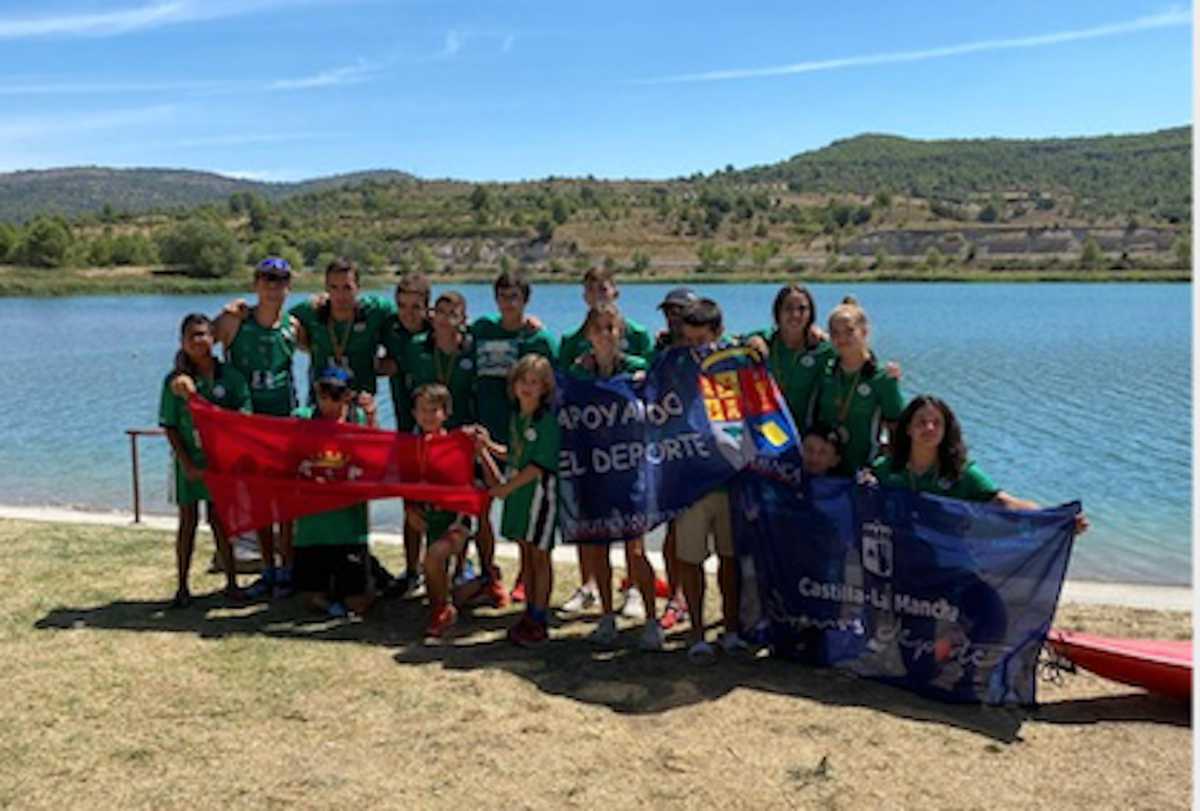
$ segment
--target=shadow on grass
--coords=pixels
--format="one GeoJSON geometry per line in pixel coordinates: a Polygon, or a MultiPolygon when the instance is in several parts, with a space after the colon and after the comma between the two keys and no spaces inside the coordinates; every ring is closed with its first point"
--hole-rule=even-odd
{"type": "Polygon", "coordinates": [[[739,687],[816,701],[826,705],[869,708],[902,718],[960,728],[1003,743],[1019,742],[1021,726],[1026,719],[1058,724],[1088,724],[1104,722],[1150,722],[1181,726],[1190,725],[1190,708],[1145,694],[1066,700],[1027,709],[944,704],[837,670],[810,667],[768,657],[756,659],[722,656],[713,667],[692,666],[683,654],[682,636],[668,637],[668,651],[647,654],[636,650],[640,627],[623,631],[613,649],[598,649],[585,639],[589,619],[559,622],[551,642],[534,651],[515,647],[503,635],[518,616],[515,610],[483,610],[461,620],[461,635],[435,645],[425,645],[420,637],[428,612],[419,600],[393,600],[380,603],[366,621],[331,620],[308,612],[295,600],[227,607],[219,594],[196,597],[188,609],[170,610],[163,601],[117,601],[94,607],[58,607],[34,624],[39,630],[91,629],[188,633],[207,639],[249,636],[372,645],[394,650],[394,660],[401,665],[440,663],[443,668],[466,671],[494,667],[528,681],[544,692],[634,715],[652,714],[717,699],[739,687]]]}

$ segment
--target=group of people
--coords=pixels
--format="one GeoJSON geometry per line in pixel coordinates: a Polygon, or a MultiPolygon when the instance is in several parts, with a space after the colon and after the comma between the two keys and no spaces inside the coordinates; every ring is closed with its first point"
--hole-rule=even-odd
{"type": "MultiPolygon", "coordinates": [[[[477,518],[418,503],[405,503],[404,574],[392,579],[369,552],[366,503],[257,530],[264,567],[260,578],[244,592],[237,587],[230,545],[209,513],[231,600],[260,600],[300,593],[311,608],[336,616],[366,613],[379,594],[413,597],[424,587],[430,608],[425,637],[436,640],[452,632],[466,606],[524,604],[526,609],[507,635],[516,644],[533,647],[547,641],[558,500],[559,428],[553,409],[556,371],[588,379],[643,375],[658,356],[672,348],[741,342],[764,356],[803,438],[804,467],[810,476],[856,476],[889,485],[1023,510],[1037,505],[1005,493],[969,459],[958,420],[944,400],[926,394],[904,403],[898,365],[881,363],[870,347],[870,323],[864,309],[849,296],[828,315],[827,331],[819,325],[813,294],[802,284],[785,284],[774,297],[773,326],[741,336],[727,336],[720,304],[683,286],[670,291],[659,306],[666,323],[656,335],[621,312],[614,272],[593,267],[582,277],[586,314],[578,328],[556,340],[528,310],[532,288],[522,270],[503,270],[493,281],[496,312],[469,321],[465,297],[449,290],[433,298],[430,280],[422,273],[402,274],[392,299],[359,293],[359,268],[341,258],[324,268],[325,292],[285,309],[293,272],[286,261],[272,256],[257,265],[254,277],[255,302],[232,301],[214,319],[198,313],[183,318],[180,350],[163,385],[160,418],[174,452],[178,525],[176,607],[189,603],[188,575],[201,502],[210,500],[202,478],[205,457],[185,402],[191,396],[250,413],[376,425],[377,378],[386,376],[398,431],[431,436],[462,430],[474,440],[479,485],[503,505],[500,536],[520,544],[520,569],[510,590],[495,563],[496,534],[487,508],[477,518]],[[297,349],[311,354],[307,405],[299,408],[291,363],[297,349]],[[478,554],[479,574],[471,576],[470,545],[478,554]],[[216,342],[223,346],[223,361],[212,353],[216,342]]],[[[627,582],[621,616],[642,621],[639,648],[661,650],[665,631],[688,624],[688,657],[698,663],[714,661],[718,649],[705,638],[703,563],[713,549],[717,555],[724,632],[715,641],[728,654],[747,648],[738,621],[740,584],[727,491],[717,488],[669,523],[663,550],[665,580],[657,577],[640,538],[624,542],[627,582]]],[[[559,609],[571,615],[599,608],[602,616],[589,638],[605,646],[617,641],[618,624],[608,543],[578,544],[579,587],[559,609]]]]}

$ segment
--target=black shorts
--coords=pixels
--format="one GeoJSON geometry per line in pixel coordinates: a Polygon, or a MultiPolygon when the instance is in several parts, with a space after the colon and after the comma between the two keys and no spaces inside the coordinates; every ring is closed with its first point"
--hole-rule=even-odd
{"type": "Polygon", "coordinates": [[[344,544],[336,545],[296,546],[293,575],[293,586],[297,591],[323,593],[333,600],[342,600],[349,596],[367,593],[371,580],[369,547],[364,544],[344,544]]]}

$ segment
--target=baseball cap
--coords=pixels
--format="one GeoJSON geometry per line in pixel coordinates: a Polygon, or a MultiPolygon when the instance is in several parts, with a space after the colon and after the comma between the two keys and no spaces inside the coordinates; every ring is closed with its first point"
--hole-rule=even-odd
{"type": "Polygon", "coordinates": [[[684,307],[699,300],[697,295],[690,287],[683,286],[672,289],[668,292],[663,300],[658,306],[659,309],[664,309],[669,306],[673,306],[684,307]]]}
{"type": "Polygon", "coordinates": [[[332,387],[337,387],[348,388],[352,376],[349,370],[332,364],[325,367],[317,377],[315,382],[319,385],[326,385],[332,387]]]}
{"type": "Polygon", "coordinates": [[[291,274],[291,268],[290,263],[284,258],[271,256],[264,259],[256,265],[256,273],[265,276],[272,276],[282,278],[290,278],[291,274]]]}

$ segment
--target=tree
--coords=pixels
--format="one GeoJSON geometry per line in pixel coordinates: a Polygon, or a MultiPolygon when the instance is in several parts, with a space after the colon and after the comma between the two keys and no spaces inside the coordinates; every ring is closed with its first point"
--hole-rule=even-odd
{"type": "Polygon", "coordinates": [[[416,263],[419,269],[426,274],[432,274],[438,269],[438,262],[432,250],[426,244],[422,243],[417,245],[415,252],[415,257],[416,263]]]}
{"type": "Polygon", "coordinates": [[[997,221],[999,217],[999,213],[994,205],[989,202],[980,212],[978,216],[978,221],[986,223],[992,223],[997,221]]]}
{"type": "Polygon", "coordinates": [[[561,197],[556,196],[553,201],[551,207],[551,215],[555,224],[561,225],[566,223],[571,213],[569,206],[565,200],[561,197]]]}
{"type": "Polygon", "coordinates": [[[1192,268],[1192,253],[1190,236],[1181,236],[1173,243],[1173,251],[1178,268],[1192,268]]]}
{"type": "Polygon", "coordinates": [[[476,185],[473,190],[469,199],[472,210],[476,212],[482,212],[490,210],[494,201],[488,188],[482,185],[476,185]]]}
{"type": "Polygon", "coordinates": [[[248,194],[248,201],[249,223],[252,231],[257,234],[263,232],[268,227],[271,210],[270,205],[267,201],[260,196],[255,194],[248,194]]]}
{"type": "Polygon", "coordinates": [[[552,238],[555,228],[555,224],[549,217],[543,217],[536,223],[537,240],[544,242],[548,241],[552,238]]]}
{"type": "Polygon", "coordinates": [[[222,225],[205,218],[195,217],[176,225],[159,237],[159,249],[162,260],[167,264],[182,267],[189,275],[212,278],[230,275],[242,263],[243,255],[241,247],[230,232],[222,225]]]}
{"type": "Polygon", "coordinates": [[[154,243],[141,233],[119,235],[113,240],[112,257],[114,265],[128,265],[143,266],[155,263],[158,258],[154,243]]]}
{"type": "Polygon", "coordinates": [[[637,273],[642,273],[649,269],[651,262],[651,257],[644,251],[634,250],[631,260],[631,269],[637,273]]]}
{"type": "Polygon", "coordinates": [[[32,266],[50,268],[63,266],[72,242],[72,235],[63,221],[56,218],[38,217],[27,226],[19,251],[19,261],[32,266]]]}
{"type": "Polygon", "coordinates": [[[723,257],[721,250],[712,242],[706,241],[701,243],[696,249],[697,257],[699,261],[698,272],[710,272],[719,268],[723,257]]]}
{"type": "Polygon", "coordinates": [[[772,241],[767,243],[759,243],[752,245],[750,249],[751,261],[756,270],[760,272],[764,271],[771,261],[777,256],[781,249],[781,245],[776,241],[772,241]]]}
{"type": "Polygon", "coordinates": [[[20,238],[17,229],[6,223],[0,222],[0,263],[6,263],[13,260],[18,249],[20,238]]]}
{"type": "Polygon", "coordinates": [[[1094,269],[1099,267],[1104,261],[1104,255],[1098,243],[1093,237],[1089,236],[1085,241],[1082,250],[1080,258],[1080,264],[1083,269],[1094,269]]]}

